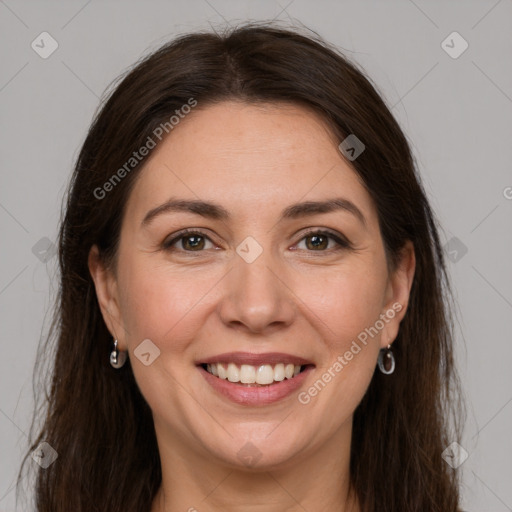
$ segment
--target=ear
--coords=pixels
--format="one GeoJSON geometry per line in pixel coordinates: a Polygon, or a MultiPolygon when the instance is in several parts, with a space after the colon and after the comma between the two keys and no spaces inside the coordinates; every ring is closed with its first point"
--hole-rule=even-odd
{"type": "Polygon", "coordinates": [[[399,325],[406,313],[408,307],[410,292],[414,278],[416,263],[414,248],[412,243],[409,239],[405,244],[400,253],[400,257],[396,267],[389,278],[388,285],[386,290],[385,301],[383,312],[388,320],[384,323],[386,324],[381,336],[381,347],[383,348],[394,341],[399,331],[399,325]]]}
{"type": "Polygon", "coordinates": [[[108,329],[113,337],[118,340],[118,346],[119,350],[126,350],[125,333],[119,303],[117,280],[112,271],[106,267],[104,262],[101,257],[97,246],[93,245],[89,251],[88,262],[89,270],[95,285],[96,294],[103,318],[108,329]]]}

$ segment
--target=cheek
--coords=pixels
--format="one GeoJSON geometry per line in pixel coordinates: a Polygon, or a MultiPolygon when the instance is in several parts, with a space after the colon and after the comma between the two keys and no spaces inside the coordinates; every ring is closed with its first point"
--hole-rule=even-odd
{"type": "Polygon", "coordinates": [[[325,351],[316,378],[300,397],[300,402],[309,408],[312,417],[322,417],[322,428],[328,432],[334,432],[351,417],[367,390],[375,370],[379,350],[380,332],[373,329],[382,311],[382,277],[376,274],[351,272],[331,280],[324,293],[310,295],[310,304],[312,308],[316,306],[315,313],[322,322],[317,322],[317,330],[321,330],[325,345],[325,351]]]}
{"type": "Polygon", "coordinates": [[[160,364],[176,377],[180,374],[189,370],[190,361],[194,359],[194,342],[200,334],[205,335],[206,320],[215,307],[215,286],[219,281],[219,272],[213,268],[209,271],[201,271],[172,267],[166,262],[154,264],[144,258],[134,257],[130,260],[125,258],[124,267],[119,266],[119,281],[123,283],[120,291],[122,315],[125,327],[127,345],[132,354],[143,340],[150,339],[160,350],[160,364]]]}
{"type": "Polygon", "coordinates": [[[326,269],[324,275],[317,273],[313,279],[297,281],[297,295],[303,300],[305,305],[322,321],[325,339],[330,340],[331,349],[338,352],[345,351],[345,347],[363,331],[374,324],[382,312],[383,300],[385,294],[386,274],[381,265],[377,261],[373,264],[356,264],[343,266],[336,270],[326,269]]]}
{"type": "Polygon", "coordinates": [[[127,342],[133,348],[143,339],[150,338],[155,344],[160,345],[165,338],[173,338],[173,334],[181,331],[193,316],[191,312],[204,294],[203,286],[181,273],[173,272],[161,265],[150,265],[146,262],[134,260],[125,262],[124,270],[120,272],[120,280],[123,284],[120,295],[122,313],[127,335],[127,342]]]}
{"type": "Polygon", "coordinates": [[[199,303],[205,292],[200,279],[194,280],[184,272],[170,272],[168,267],[161,265],[152,265],[142,259],[138,260],[134,257],[132,261],[125,257],[123,266],[119,265],[119,280],[122,285],[120,291],[122,315],[125,325],[126,341],[130,354],[134,375],[141,393],[154,411],[181,411],[177,416],[184,415],[180,393],[176,393],[183,376],[190,372],[190,361],[187,351],[201,323],[199,316],[203,310],[199,303]],[[138,348],[147,338],[158,348],[158,352],[149,344],[152,362],[147,366],[138,361],[137,354],[142,352],[138,348]]]}
{"type": "Polygon", "coordinates": [[[324,418],[326,428],[334,429],[351,415],[363,397],[374,373],[379,349],[380,330],[374,328],[382,312],[383,300],[387,278],[385,267],[375,260],[370,264],[355,264],[341,268],[335,273],[331,270],[322,278],[308,284],[303,284],[299,296],[308,298],[305,302],[319,320],[316,324],[324,339],[326,351],[316,380],[303,397],[302,403],[309,403],[316,411],[331,410],[332,414],[324,418]]]}

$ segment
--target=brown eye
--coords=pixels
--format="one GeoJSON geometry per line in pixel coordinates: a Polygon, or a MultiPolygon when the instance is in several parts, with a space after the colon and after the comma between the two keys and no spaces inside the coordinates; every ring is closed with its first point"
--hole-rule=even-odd
{"type": "Polygon", "coordinates": [[[193,250],[200,249],[204,248],[205,242],[203,237],[199,235],[187,235],[181,238],[182,242],[182,248],[186,250],[193,250]]]}
{"type": "Polygon", "coordinates": [[[169,241],[164,242],[163,248],[168,251],[202,252],[208,240],[211,244],[211,242],[208,236],[207,236],[201,232],[193,231],[186,231],[180,233],[169,241]],[[181,241],[181,244],[177,244],[181,241]]]}
{"type": "Polygon", "coordinates": [[[329,237],[328,237],[324,235],[312,235],[305,237],[306,240],[310,239],[310,243],[306,242],[306,246],[310,249],[316,250],[317,249],[326,249],[328,245],[329,237]]]}
{"type": "Polygon", "coordinates": [[[332,233],[323,231],[314,231],[305,234],[301,241],[306,239],[305,245],[307,251],[326,252],[331,252],[326,249],[338,250],[350,248],[351,244],[346,240],[332,233]],[[329,241],[334,241],[334,245],[329,246],[329,241]]]}

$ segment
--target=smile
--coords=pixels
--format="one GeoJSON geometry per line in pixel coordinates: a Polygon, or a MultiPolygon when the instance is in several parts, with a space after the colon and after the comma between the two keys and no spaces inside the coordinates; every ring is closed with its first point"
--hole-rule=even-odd
{"type": "Polygon", "coordinates": [[[236,352],[238,353],[222,354],[196,363],[197,367],[207,382],[216,394],[242,405],[267,405],[288,397],[302,386],[309,373],[315,368],[314,364],[303,358],[280,353],[256,354],[252,353],[236,352]]]}
{"type": "Polygon", "coordinates": [[[245,364],[239,366],[233,363],[212,363],[203,366],[210,374],[233,383],[238,383],[248,385],[255,385],[259,386],[270,385],[276,382],[280,382],[286,379],[291,379],[302,371],[306,367],[298,365],[279,363],[275,365],[265,364],[257,366],[245,364]]]}

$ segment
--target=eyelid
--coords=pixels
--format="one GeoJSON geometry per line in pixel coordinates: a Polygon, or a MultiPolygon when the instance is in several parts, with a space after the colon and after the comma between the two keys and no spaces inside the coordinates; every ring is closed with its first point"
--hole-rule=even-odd
{"type": "MultiPolygon", "coordinates": [[[[162,244],[162,248],[166,249],[170,249],[172,245],[173,245],[187,235],[199,235],[209,240],[216,245],[217,245],[212,239],[212,237],[208,234],[201,228],[193,229],[195,228],[187,228],[173,234],[166,238],[162,244]]],[[[203,252],[201,251],[182,251],[185,252],[203,252]]]]}
{"type": "Polygon", "coordinates": [[[325,251],[307,251],[310,252],[320,252],[329,253],[343,248],[348,249],[352,249],[353,247],[352,243],[343,234],[333,231],[328,228],[308,228],[307,231],[301,233],[300,236],[301,238],[298,240],[297,245],[301,241],[308,236],[317,235],[326,235],[335,241],[338,245],[338,247],[325,251]]]}
{"type": "MultiPolygon", "coordinates": [[[[329,253],[343,249],[353,249],[352,243],[343,235],[328,228],[306,228],[308,229],[300,234],[300,239],[293,245],[296,245],[302,241],[306,237],[314,235],[325,235],[334,240],[338,246],[329,250],[319,251],[306,251],[308,252],[329,253]]],[[[162,248],[169,251],[173,245],[187,235],[198,235],[210,240],[213,244],[217,245],[207,233],[201,228],[186,228],[172,235],[170,239],[166,239],[162,244],[162,248]]],[[[179,252],[193,253],[195,252],[199,253],[205,251],[187,251],[183,250],[179,252]]]]}

